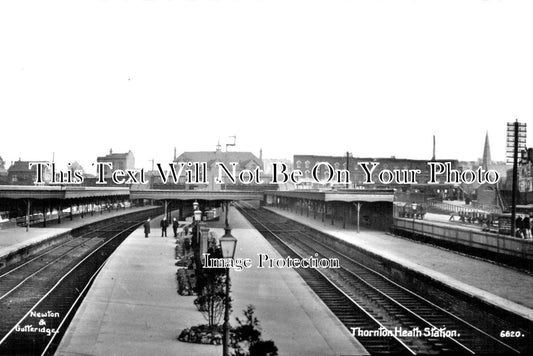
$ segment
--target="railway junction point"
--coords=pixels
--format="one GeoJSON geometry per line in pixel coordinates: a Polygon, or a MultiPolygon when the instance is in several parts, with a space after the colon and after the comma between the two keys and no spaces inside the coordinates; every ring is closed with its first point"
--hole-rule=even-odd
{"type": "Polygon", "coordinates": [[[486,261],[415,241],[390,235],[383,232],[362,230],[359,234],[352,228],[343,229],[308,217],[272,207],[265,207],[269,210],[322,232],[346,241],[358,247],[408,268],[481,300],[521,316],[529,320],[533,320],[533,299],[530,294],[533,289],[533,276],[517,270],[486,261]]]}
{"type": "MultiPolygon", "coordinates": [[[[143,230],[139,228],[120,245],[104,266],[77,312],[55,354],[64,356],[117,354],[132,355],[220,355],[223,347],[180,342],[176,339],[182,329],[206,322],[193,304],[194,296],[180,296],[177,292],[176,271],[174,255],[175,240],[171,237],[160,238],[159,220],[152,220],[152,232],[149,238],[144,238],[143,230]]],[[[236,317],[243,318],[242,312],[248,304],[253,304],[262,329],[262,339],[274,341],[281,355],[366,355],[366,351],[314,293],[293,269],[266,269],[248,268],[239,272],[231,270],[233,309],[230,320],[234,325],[236,317]]],[[[230,209],[230,219],[233,235],[238,239],[236,257],[249,257],[255,260],[258,252],[267,253],[274,257],[281,257],[261,235],[234,209],[230,209]]],[[[220,237],[224,232],[218,227],[216,234],[220,237]]]]}

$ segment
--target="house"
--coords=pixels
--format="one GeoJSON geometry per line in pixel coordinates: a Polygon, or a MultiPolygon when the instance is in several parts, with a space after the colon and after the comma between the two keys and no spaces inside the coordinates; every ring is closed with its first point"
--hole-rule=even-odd
{"type": "Polygon", "coordinates": [[[112,171],[119,169],[123,170],[130,169],[135,169],[135,159],[133,154],[131,150],[125,153],[113,153],[111,148],[109,154],[105,156],[97,157],[97,162],[100,163],[104,162],[108,162],[112,164],[112,169],[108,168],[109,167],[104,166],[104,178],[110,178],[112,171]]]}
{"type": "MultiPolygon", "coordinates": [[[[7,171],[7,180],[8,184],[15,185],[33,185],[37,179],[37,166],[33,165],[31,169],[29,167],[31,163],[37,163],[40,161],[22,161],[19,157],[19,160],[11,163],[11,165],[7,171]]],[[[50,181],[51,177],[51,173],[49,169],[45,167],[43,178],[45,182],[50,181]]],[[[41,163],[49,163],[44,161],[41,163]]]]}
{"type": "MultiPolygon", "coordinates": [[[[215,151],[188,151],[184,152],[175,159],[175,163],[197,163],[201,164],[205,163],[207,168],[205,172],[201,169],[198,171],[199,175],[198,179],[202,181],[205,180],[208,184],[197,184],[196,188],[202,188],[210,190],[235,189],[241,189],[253,186],[253,184],[247,185],[243,184],[237,180],[235,185],[223,173],[224,184],[218,184],[215,180],[219,175],[219,164],[223,163],[231,173],[233,168],[231,164],[237,163],[235,171],[237,176],[243,170],[247,169],[252,171],[258,168],[263,169],[263,161],[250,152],[222,152],[218,146],[215,151]]],[[[181,174],[179,184],[186,184],[187,180],[185,174],[181,174]]],[[[195,173],[193,169],[193,180],[196,180],[195,173]]],[[[193,168],[187,166],[187,170],[193,168]]]]}

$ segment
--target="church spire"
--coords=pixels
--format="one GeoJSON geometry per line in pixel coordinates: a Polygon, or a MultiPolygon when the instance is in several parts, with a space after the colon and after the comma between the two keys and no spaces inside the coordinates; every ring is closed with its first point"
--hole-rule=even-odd
{"type": "Polygon", "coordinates": [[[484,169],[488,169],[488,167],[492,162],[490,152],[490,148],[488,132],[487,130],[486,135],[484,149],[483,153],[482,164],[482,168],[484,169]]]}

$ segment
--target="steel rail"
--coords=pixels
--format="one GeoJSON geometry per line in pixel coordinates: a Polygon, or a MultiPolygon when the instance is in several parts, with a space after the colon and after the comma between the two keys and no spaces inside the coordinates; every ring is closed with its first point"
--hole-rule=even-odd
{"type": "MultiPolygon", "coordinates": [[[[17,267],[10,269],[4,273],[0,275],[0,278],[10,274],[19,269],[40,258],[62,247],[66,247],[64,246],[69,243],[77,240],[82,238],[87,239],[87,235],[88,235],[99,232],[101,231],[97,230],[93,230],[95,231],[90,231],[85,234],[75,237],[72,239],[63,242],[58,244],[58,245],[46,250],[46,251],[17,266],[17,267]]],[[[117,225],[120,223],[114,223],[111,225],[117,225]]]]}
{"type": "MultiPolygon", "coordinates": [[[[19,320],[4,336],[0,341],[1,346],[5,341],[13,332],[20,323],[42,302],[62,283],[65,279],[83,263],[89,258],[99,251],[108,244],[123,233],[135,227],[137,224],[124,229],[121,233],[116,234],[92,251],[86,256],[81,260],[67,272],[37,301],[19,320]]],[[[137,223],[141,224],[142,222],[137,223]]]]}
{"type": "MultiPolygon", "coordinates": [[[[289,230],[292,232],[296,232],[302,235],[332,252],[343,257],[361,268],[366,270],[372,274],[376,275],[403,291],[435,308],[461,323],[498,343],[510,350],[516,353],[520,353],[520,351],[505,343],[458,316],[446,310],[432,302],[408,289],[391,280],[379,272],[356,261],[343,253],[332,248],[317,240],[309,234],[296,229],[297,230],[289,230]]],[[[353,272],[341,267],[344,270],[379,293],[419,319],[431,326],[434,327],[430,322],[426,320],[408,307],[403,305],[390,296],[386,293],[373,286],[368,282],[353,272]]],[[[448,338],[453,341],[471,353],[475,353],[475,352],[459,341],[451,337],[448,338]]],[[[300,241],[299,242],[310,249],[312,247],[304,242],[300,241]]],[[[286,219],[293,224],[297,224],[299,223],[287,218],[286,219]]],[[[261,211],[246,203],[255,211],[261,211]]],[[[262,226],[266,227],[263,223],[262,226]]]]}
{"type": "MultiPolygon", "coordinates": [[[[385,326],[378,320],[368,312],[360,305],[342,290],[334,283],[332,282],[330,278],[316,268],[311,268],[317,272],[325,279],[329,282],[332,287],[333,287],[343,295],[355,305],[358,309],[364,313],[381,328],[387,331],[387,333],[413,355],[418,354],[413,350],[395,335],[385,326]]],[[[254,217],[246,212],[244,213],[249,216],[253,219],[259,224],[263,226],[268,232],[282,243],[286,248],[294,253],[298,257],[302,258],[303,257],[299,254],[285,242],[274,233],[265,225],[254,217]]]]}

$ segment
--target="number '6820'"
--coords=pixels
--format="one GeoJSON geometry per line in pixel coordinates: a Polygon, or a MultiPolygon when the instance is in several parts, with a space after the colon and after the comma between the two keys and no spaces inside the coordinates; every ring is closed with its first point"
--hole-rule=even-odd
{"type": "Polygon", "coordinates": [[[505,338],[522,337],[523,335],[521,331],[510,331],[502,330],[500,333],[500,337],[505,338]]]}

